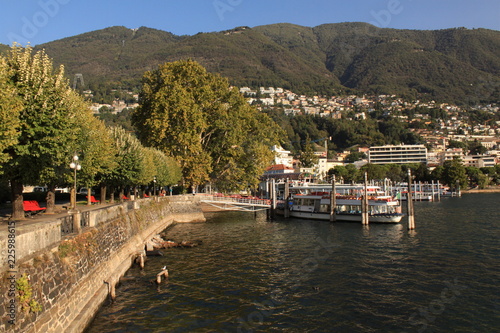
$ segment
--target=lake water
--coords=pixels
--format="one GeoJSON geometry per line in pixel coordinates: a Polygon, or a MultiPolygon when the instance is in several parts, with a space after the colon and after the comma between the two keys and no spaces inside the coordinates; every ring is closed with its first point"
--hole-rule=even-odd
{"type": "Polygon", "coordinates": [[[174,241],[203,239],[203,245],[193,248],[164,250],[164,257],[150,257],[142,271],[137,267],[131,268],[118,288],[116,302],[103,306],[87,333],[124,332],[495,332],[500,331],[500,193],[486,194],[465,194],[460,198],[445,198],[440,202],[415,202],[416,230],[408,232],[406,216],[400,225],[372,225],[365,227],[356,223],[335,223],[292,219],[266,220],[264,214],[226,212],[210,215],[207,223],[179,224],[168,229],[167,233],[174,241]],[[150,282],[165,264],[170,272],[169,281],[158,286],[150,282]]]}

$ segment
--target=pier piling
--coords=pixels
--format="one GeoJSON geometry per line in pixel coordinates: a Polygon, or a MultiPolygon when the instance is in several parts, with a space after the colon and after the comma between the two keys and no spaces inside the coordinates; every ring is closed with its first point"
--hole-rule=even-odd
{"type": "Polygon", "coordinates": [[[335,212],[336,206],[336,192],[335,179],[336,181],[335,175],[333,175],[332,182],[332,187],[330,195],[330,222],[335,222],[336,220],[335,212]]]}
{"type": "Polygon", "coordinates": [[[272,179],[271,182],[271,219],[275,219],[276,215],[275,216],[276,202],[276,192],[275,179],[272,179]]]}
{"type": "Polygon", "coordinates": [[[145,261],[144,259],[144,255],[142,252],[139,256],[138,261],[139,259],[139,265],[141,269],[145,269],[144,268],[145,264],[144,266],[145,261]]]}
{"type": "Polygon", "coordinates": [[[437,182],[437,199],[439,203],[441,195],[439,180],[437,182]]]}
{"type": "Polygon", "coordinates": [[[162,276],[166,278],[164,279],[168,279],[168,271],[167,269],[163,269],[160,273],[157,274],[156,278],[156,282],[157,284],[161,284],[162,278],[162,276]]]}
{"type": "Polygon", "coordinates": [[[408,189],[407,200],[408,220],[408,229],[411,230],[415,229],[414,214],[413,201],[411,187],[412,176],[411,173],[411,169],[408,169],[408,189]]]}
{"type": "Polygon", "coordinates": [[[289,202],[290,198],[289,191],[289,185],[288,178],[285,183],[285,189],[283,198],[285,202],[284,209],[284,216],[285,218],[289,218],[290,214],[290,209],[289,202]]]}
{"type": "Polygon", "coordinates": [[[365,171],[364,178],[364,187],[363,194],[361,202],[361,206],[362,212],[361,211],[362,217],[362,223],[363,225],[367,225],[369,224],[368,211],[368,202],[367,189],[368,183],[367,174],[365,171]]]}

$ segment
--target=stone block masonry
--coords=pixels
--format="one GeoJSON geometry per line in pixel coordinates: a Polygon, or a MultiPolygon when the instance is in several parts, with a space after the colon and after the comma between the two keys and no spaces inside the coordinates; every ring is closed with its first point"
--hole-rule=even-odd
{"type": "MultiPolygon", "coordinates": [[[[200,222],[205,220],[196,197],[190,196],[176,196],[153,200],[146,200],[100,209],[98,214],[93,215],[90,227],[84,228],[80,234],[69,236],[45,248],[29,254],[17,263],[16,280],[27,282],[23,287],[16,287],[15,297],[11,297],[11,282],[8,270],[2,270],[0,289],[0,332],[82,332],[92,319],[98,309],[106,299],[110,291],[130,267],[136,255],[144,251],[145,243],[168,226],[178,222],[200,222]],[[15,308],[15,323],[9,322],[10,305],[14,299],[15,308]]],[[[34,238],[41,239],[39,235],[34,238]]]]}

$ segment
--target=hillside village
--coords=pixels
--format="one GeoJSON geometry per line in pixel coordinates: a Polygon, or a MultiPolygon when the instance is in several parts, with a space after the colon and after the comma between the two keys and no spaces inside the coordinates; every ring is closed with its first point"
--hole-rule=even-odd
{"type": "MultiPolygon", "coordinates": [[[[271,107],[282,107],[286,115],[307,114],[336,118],[349,117],[353,120],[366,119],[369,113],[380,109],[387,115],[391,114],[399,118],[404,122],[430,124],[430,115],[419,113],[413,113],[411,118],[402,114],[402,110],[410,110],[435,109],[442,110],[448,115],[447,120],[440,119],[433,130],[423,129],[416,126],[412,130],[426,141],[428,149],[422,145],[420,147],[426,152],[422,158],[431,169],[447,160],[457,157],[461,158],[465,166],[484,167],[492,167],[500,162],[500,121],[492,122],[485,124],[475,124],[467,122],[465,113],[467,110],[457,106],[445,103],[427,102],[408,102],[394,95],[362,96],[353,95],[338,97],[309,96],[299,95],[287,90],[272,87],[266,88],[262,87],[257,91],[247,87],[242,87],[239,91],[246,96],[250,104],[256,104],[258,108],[271,107]],[[485,154],[480,156],[467,154],[462,148],[449,148],[447,144],[451,141],[465,142],[470,141],[477,141],[488,150],[485,154]]],[[[346,151],[337,154],[335,158],[328,160],[326,149],[316,152],[319,158],[317,165],[312,168],[300,168],[298,161],[293,159],[290,152],[274,146],[277,156],[275,161],[276,165],[269,168],[268,173],[292,172],[312,173],[320,179],[325,178],[328,171],[338,165],[344,165],[344,160],[352,152],[346,151]]],[[[367,163],[378,163],[369,159],[371,147],[362,147],[357,150],[366,154],[367,158],[355,163],[358,168],[367,163]]],[[[498,113],[499,109],[497,105],[477,106],[476,109],[490,113],[498,113]]],[[[391,150],[398,150],[398,147],[386,146],[391,150]]],[[[401,160],[394,163],[400,163],[409,162],[401,160]]]]}
{"type": "MultiPolygon", "coordinates": [[[[240,91],[247,99],[248,103],[255,105],[260,110],[268,108],[281,108],[286,115],[308,114],[339,119],[345,117],[353,120],[366,119],[371,112],[381,111],[386,115],[390,115],[412,124],[411,130],[420,136],[426,143],[426,152],[425,161],[430,168],[440,165],[454,157],[460,157],[466,166],[485,167],[491,167],[500,163],[500,120],[483,123],[468,122],[467,109],[454,105],[445,103],[413,101],[409,102],[395,95],[359,96],[354,95],[325,97],[300,95],[282,88],[268,87],[260,87],[257,91],[247,87],[240,87],[240,91]],[[477,141],[488,150],[486,154],[469,156],[463,148],[449,148],[450,141],[462,142],[477,141]],[[445,114],[447,119],[432,119],[424,110],[438,110],[445,114]],[[434,122],[433,129],[428,129],[429,125],[434,122]]],[[[319,159],[318,164],[312,168],[301,168],[299,162],[291,156],[291,152],[287,151],[280,147],[274,147],[276,154],[275,166],[269,168],[268,173],[309,173],[315,175],[320,179],[325,177],[329,169],[339,165],[345,165],[345,159],[352,151],[338,152],[334,158],[327,158],[326,150],[319,148],[316,153],[319,159]]],[[[95,113],[99,113],[103,108],[113,113],[118,113],[126,109],[138,107],[138,94],[127,91],[128,103],[121,99],[116,99],[113,104],[100,104],[94,103],[91,108],[95,113]]],[[[474,109],[493,114],[499,113],[499,105],[476,106],[474,109]]],[[[355,163],[358,167],[370,162],[368,157],[371,147],[360,147],[357,151],[366,154],[367,158],[355,163]]],[[[83,94],[91,99],[93,91],[85,90],[83,94]]]]}

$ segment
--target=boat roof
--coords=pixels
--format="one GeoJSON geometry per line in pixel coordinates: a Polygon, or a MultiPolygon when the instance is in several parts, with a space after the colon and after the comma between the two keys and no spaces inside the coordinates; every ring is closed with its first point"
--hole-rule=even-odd
{"type": "MultiPolygon", "coordinates": [[[[291,184],[290,189],[307,190],[305,189],[314,190],[320,190],[318,189],[331,190],[333,185],[329,184],[310,184],[308,185],[299,185],[301,186],[292,185],[291,184]]],[[[356,189],[354,190],[364,189],[365,186],[360,184],[337,184],[335,185],[336,189],[356,189]]],[[[369,185],[368,184],[367,189],[377,190],[382,188],[379,186],[373,185],[369,185]]]]}

